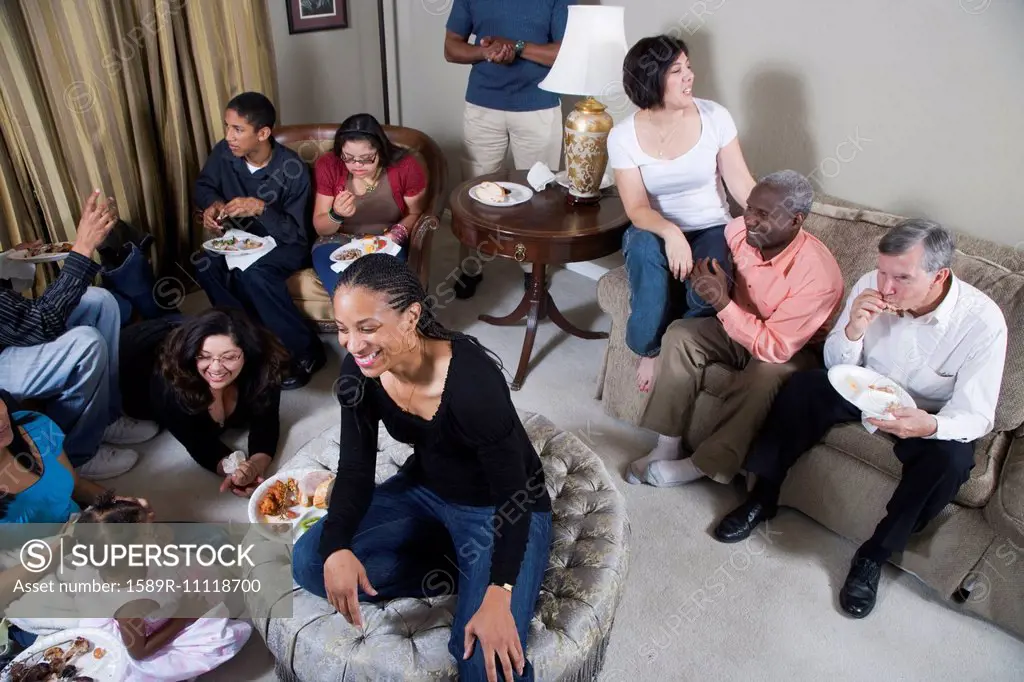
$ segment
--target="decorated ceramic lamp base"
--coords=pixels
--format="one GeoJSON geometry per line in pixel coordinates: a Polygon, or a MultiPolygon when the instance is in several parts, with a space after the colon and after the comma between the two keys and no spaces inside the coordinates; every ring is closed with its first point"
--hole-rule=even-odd
{"type": "Polygon", "coordinates": [[[600,194],[593,196],[582,196],[575,194],[571,191],[566,192],[566,203],[573,206],[590,206],[598,204],[601,198],[600,194]]]}
{"type": "Polygon", "coordinates": [[[607,136],[613,124],[613,119],[605,110],[604,105],[590,97],[577,103],[566,119],[565,130],[566,167],[569,182],[568,203],[575,205],[596,203],[601,199],[600,186],[608,163],[607,144],[607,136]]]}

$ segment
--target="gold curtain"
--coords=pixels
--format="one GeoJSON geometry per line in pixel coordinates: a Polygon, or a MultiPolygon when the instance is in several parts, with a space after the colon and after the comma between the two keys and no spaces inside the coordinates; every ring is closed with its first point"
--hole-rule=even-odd
{"type": "Polygon", "coordinates": [[[0,43],[6,47],[0,66],[0,214],[0,248],[36,237],[49,241],[72,240],[83,200],[96,186],[115,199],[123,220],[155,236],[157,266],[166,273],[174,263],[184,265],[199,242],[190,219],[194,181],[212,146],[223,136],[222,109],[233,95],[246,90],[261,91],[274,102],[277,90],[268,14],[263,0],[11,0],[0,3],[0,43]]]}

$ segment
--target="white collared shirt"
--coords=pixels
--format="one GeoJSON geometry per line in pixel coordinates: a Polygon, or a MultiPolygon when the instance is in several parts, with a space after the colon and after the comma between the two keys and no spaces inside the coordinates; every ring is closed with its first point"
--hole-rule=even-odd
{"type": "Polygon", "coordinates": [[[979,290],[954,276],[945,298],[933,312],[918,318],[883,313],[872,322],[860,340],[850,341],[845,332],[853,302],[864,289],[878,289],[876,270],[863,275],[851,290],[840,318],[826,340],[824,358],[827,367],[843,364],[860,365],[885,375],[906,389],[920,408],[936,415],[938,429],[930,438],[967,442],[983,437],[992,430],[1003,373],[1007,340],[1005,317],[995,302],[979,290]]]}

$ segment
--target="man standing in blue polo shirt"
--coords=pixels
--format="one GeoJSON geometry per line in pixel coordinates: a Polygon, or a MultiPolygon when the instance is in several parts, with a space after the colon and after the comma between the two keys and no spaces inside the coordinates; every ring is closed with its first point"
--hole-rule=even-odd
{"type": "MultiPolygon", "coordinates": [[[[560,166],[562,147],[562,117],[559,95],[537,88],[555,61],[566,26],[569,5],[576,4],[574,0],[455,0],[447,22],[444,52],[447,62],[472,65],[467,89],[464,115],[462,169],[464,180],[500,170],[510,145],[516,169],[525,170],[540,160],[555,172],[560,166]],[[477,36],[474,45],[468,42],[471,35],[477,36]]],[[[465,273],[454,289],[458,298],[470,298],[483,274],[465,273]]],[[[465,262],[469,252],[463,247],[461,260],[465,262]]]]}

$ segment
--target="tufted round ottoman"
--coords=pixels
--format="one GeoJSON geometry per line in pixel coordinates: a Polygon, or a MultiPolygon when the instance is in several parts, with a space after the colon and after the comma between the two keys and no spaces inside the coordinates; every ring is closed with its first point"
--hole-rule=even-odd
{"type": "MultiPolygon", "coordinates": [[[[553,542],[548,567],[529,635],[527,654],[535,668],[537,680],[545,682],[595,680],[602,665],[615,614],[626,579],[630,530],[624,501],[597,455],[573,434],[561,431],[543,416],[520,412],[520,416],[543,464],[553,509],[553,542]]],[[[349,682],[359,680],[456,680],[456,665],[446,648],[457,596],[397,599],[379,604],[362,604],[364,631],[350,625],[325,601],[294,586],[291,618],[271,617],[274,599],[264,595],[248,604],[255,626],[276,658],[279,679],[306,682],[349,682]]],[[[332,427],[304,446],[281,470],[315,467],[337,468],[340,427],[332,427]]],[[[382,426],[378,443],[377,484],[392,476],[411,453],[411,448],[390,438],[382,426]]]]}

